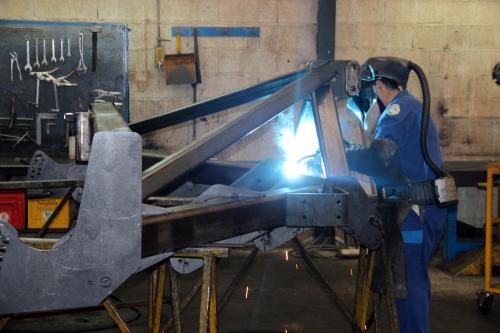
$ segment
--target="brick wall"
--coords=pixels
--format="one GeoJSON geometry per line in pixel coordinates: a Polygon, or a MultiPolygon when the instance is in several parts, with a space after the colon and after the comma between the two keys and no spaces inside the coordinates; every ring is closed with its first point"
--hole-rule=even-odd
{"type": "MultiPolygon", "coordinates": [[[[446,159],[499,159],[500,149],[496,136],[500,130],[500,120],[497,114],[500,103],[500,88],[491,81],[491,70],[500,57],[500,1],[494,0],[337,0],[336,58],[363,61],[374,55],[390,55],[408,58],[422,66],[428,75],[431,87],[433,115],[440,128],[442,149],[446,159]]],[[[261,38],[200,38],[199,43],[203,84],[198,87],[198,98],[202,100],[256,83],[298,68],[307,61],[315,58],[315,43],[317,0],[161,0],[160,23],[162,38],[172,40],[161,43],[167,53],[175,53],[175,42],[169,32],[172,25],[202,26],[260,26],[261,38]]],[[[173,109],[191,103],[192,91],[190,86],[165,86],[163,73],[154,67],[154,50],[157,40],[157,13],[155,0],[2,0],[0,4],[0,18],[18,19],[113,22],[127,23],[131,29],[129,57],[131,118],[136,120],[173,109]]],[[[171,152],[193,141],[195,125],[197,138],[227,120],[234,112],[226,112],[170,128],[145,137],[145,146],[171,152]]],[[[289,120],[290,115],[285,114],[223,154],[224,158],[258,159],[279,153],[275,143],[281,134],[278,125],[289,120]]],[[[192,52],[193,40],[186,38],[182,40],[182,52],[192,52]]],[[[410,87],[416,94],[416,79],[411,79],[410,87]]]]}
{"type": "MultiPolygon", "coordinates": [[[[500,1],[492,0],[443,0],[439,1],[423,0],[337,0],[336,59],[355,59],[361,62],[370,56],[391,55],[409,59],[420,65],[426,73],[430,82],[433,116],[440,128],[442,150],[447,160],[500,159],[500,146],[497,137],[500,132],[500,86],[495,85],[491,78],[492,67],[500,60],[500,1]]],[[[416,80],[413,77],[409,88],[418,95],[416,80]]]]}
{"type": "MultiPolygon", "coordinates": [[[[167,54],[175,54],[175,39],[170,34],[171,26],[260,26],[261,38],[199,38],[199,48],[201,67],[202,83],[198,88],[198,99],[202,100],[245,87],[300,68],[302,64],[316,57],[315,38],[316,30],[317,0],[160,0],[160,22],[161,37],[172,41],[161,42],[167,54]]],[[[163,71],[156,69],[154,62],[154,51],[157,41],[158,18],[156,0],[1,0],[0,5],[0,18],[12,19],[63,21],[119,22],[128,24],[130,28],[129,39],[130,114],[133,121],[190,104],[192,100],[192,89],[190,85],[166,86],[163,71]]],[[[197,138],[222,123],[236,112],[225,112],[198,120],[196,124],[186,123],[145,136],[145,146],[168,152],[175,151],[193,140],[195,131],[197,138]]],[[[223,158],[246,159],[259,159],[279,153],[275,143],[280,134],[278,127],[271,124],[260,129],[247,138],[224,153],[223,158]]],[[[193,38],[182,38],[182,52],[188,53],[193,52],[193,38]]],[[[273,124],[280,123],[284,119],[275,119],[273,124]]],[[[286,115],[280,118],[290,118],[286,115]]]]}

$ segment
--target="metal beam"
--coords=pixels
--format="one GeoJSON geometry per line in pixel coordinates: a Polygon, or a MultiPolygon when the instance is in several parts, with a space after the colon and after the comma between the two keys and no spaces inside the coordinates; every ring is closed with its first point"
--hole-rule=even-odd
{"type": "Polygon", "coordinates": [[[310,94],[320,86],[334,77],[337,69],[333,63],[328,63],[310,71],[302,77],[291,83],[257,105],[245,112],[235,119],[214,129],[205,137],[194,142],[172,155],[149,168],[143,172],[143,199],[147,198],[185,173],[191,170],[271,119],[287,108],[310,94]]]}
{"type": "Polygon", "coordinates": [[[345,154],[344,144],[333,92],[330,87],[324,87],[313,92],[313,102],[316,126],[317,130],[320,147],[324,162],[325,167],[326,177],[341,176],[349,176],[350,174],[345,154]]]}
{"type": "Polygon", "coordinates": [[[221,111],[247,103],[269,95],[277,91],[305,74],[305,70],[303,70],[281,76],[272,80],[266,81],[254,86],[250,87],[208,100],[194,104],[153,117],[129,124],[131,130],[141,134],[146,134],[156,130],[194,119],[221,111]]]}
{"type": "Polygon", "coordinates": [[[318,30],[316,36],[316,43],[317,57],[318,59],[334,61],[335,43],[336,15],[336,0],[319,0],[318,7],[318,13],[317,17],[318,25],[318,30]]]}
{"type": "Polygon", "coordinates": [[[144,218],[142,224],[142,257],[146,257],[161,253],[194,245],[206,244],[215,241],[259,230],[271,229],[285,225],[286,209],[286,195],[276,195],[276,196],[253,199],[239,200],[213,205],[205,205],[198,208],[189,209],[189,205],[183,206],[181,211],[174,213],[144,218]]]}
{"type": "Polygon", "coordinates": [[[91,108],[94,118],[93,117],[94,132],[96,133],[100,131],[131,131],[127,124],[124,120],[122,115],[118,111],[112,102],[97,100],[91,103],[91,108]]]}
{"type": "Polygon", "coordinates": [[[33,189],[56,188],[62,188],[75,186],[76,187],[80,187],[84,185],[84,181],[76,180],[29,180],[27,181],[16,181],[0,182],[0,190],[5,190],[28,189],[33,189]]]}

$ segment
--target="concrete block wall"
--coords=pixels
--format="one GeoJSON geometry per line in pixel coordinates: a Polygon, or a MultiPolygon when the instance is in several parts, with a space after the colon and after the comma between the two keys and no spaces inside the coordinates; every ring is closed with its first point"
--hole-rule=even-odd
{"type": "MultiPolygon", "coordinates": [[[[500,0],[443,0],[439,1],[425,0],[337,0],[336,59],[355,59],[363,63],[369,56],[386,55],[398,56],[409,59],[420,65],[427,74],[431,88],[433,117],[440,127],[442,151],[446,160],[498,160],[500,156],[500,146],[497,138],[500,134],[500,86],[496,85],[491,78],[492,67],[500,60],[500,0]]],[[[410,89],[419,96],[416,78],[411,78],[410,89]]]]}
{"type": "MultiPolygon", "coordinates": [[[[190,85],[166,86],[164,72],[157,69],[154,63],[154,49],[157,45],[159,24],[162,39],[170,39],[161,43],[167,54],[175,54],[175,37],[170,34],[171,26],[258,26],[261,30],[261,38],[231,38],[227,37],[199,38],[202,84],[198,86],[198,100],[204,100],[266,80],[285,73],[297,70],[308,61],[316,58],[315,36],[317,29],[316,23],[318,0],[160,0],[159,16],[156,0],[1,0],[0,4],[0,19],[11,19],[65,21],[115,22],[129,24],[129,59],[130,113],[132,122],[192,103],[192,89],[190,85]]],[[[185,123],[145,136],[145,147],[170,153],[178,149],[231,118],[239,110],[234,110],[202,118],[193,123],[185,123]]],[[[278,126],[273,126],[290,116],[284,115],[224,152],[223,158],[255,160],[279,154],[280,150],[275,143],[280,134],[278,126]]],[[[193,38],[182,38],[181,48],[183,53],[193,53],[193,38]]]]}

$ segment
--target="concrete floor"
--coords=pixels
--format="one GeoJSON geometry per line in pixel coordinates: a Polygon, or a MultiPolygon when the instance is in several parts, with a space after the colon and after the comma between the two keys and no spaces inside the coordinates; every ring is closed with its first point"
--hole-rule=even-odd
{"type": "MultiPolygon", "coordinates": [[[[291,252],[287,262],[284,258],[284,248],[269,253],[259,254],[249,272],[244,278],[219,316],[219,332],[231,333],[242,332],[350,332],[349,326],[318,285],[306,270],[305,263],[291,252]],[[244,296],[246,286],[249,287],[248,299],[244,296]]],[[[438,259],[430,270],[433,289],[431,312],[431,332],[500,332],[500,304],[495,304],[489,316],[480,315],[476,307],[476,291],[481,289],[483,281],[482,277],[451,277],[438,268],[438,259]]],[[[6,332],[71,332],[90,331],[104,333],[117,332],[103,310],[95,312],[10,321],[6,332]]],[[[316,262],[344,302],[352,309],[356,269],[356,260],[341,260],[329,255],[328,258],[314,258],[316,262]]],[[[249,250],[233,250],[230,258],[220,262],[218,266],[218,284],[219,296],[223,292],[236,271],[240,268],[249,250]]],[[[127,282],[115,295],[125,302],[144,300],[146,296],[146,274],[139,274],[127,282]]],[[[185,332],[197,332],[199,295],[197,295],[183,317],[185,332]]],[[[138,312],[142,315],[129,324],[133,332],[146,332],[147,313],[145,307],[137,307],[138,312]]],[[[200,272],[196,272],[183,277],[181,284],[183,292],[187,293],[195,280],[199,277],[200,272]]],[[[123,308],[122,313],[128,320],[137,317],[137,312],[123,308]]]]}

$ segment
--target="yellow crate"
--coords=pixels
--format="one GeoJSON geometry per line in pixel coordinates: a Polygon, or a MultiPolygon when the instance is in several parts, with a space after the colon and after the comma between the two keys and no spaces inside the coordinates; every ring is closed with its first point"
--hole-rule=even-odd
{"type": "MultiPolygon", "coordinates": [[[[38,198],[36,199],[28,199],[28,229],[40,229],[58,205],[62,198],[38,198]]],[[[69,228],[70,222],[70,200],[68,200],[58,214],[51,224],[49,229],[62,229],[69,228]]]]}

